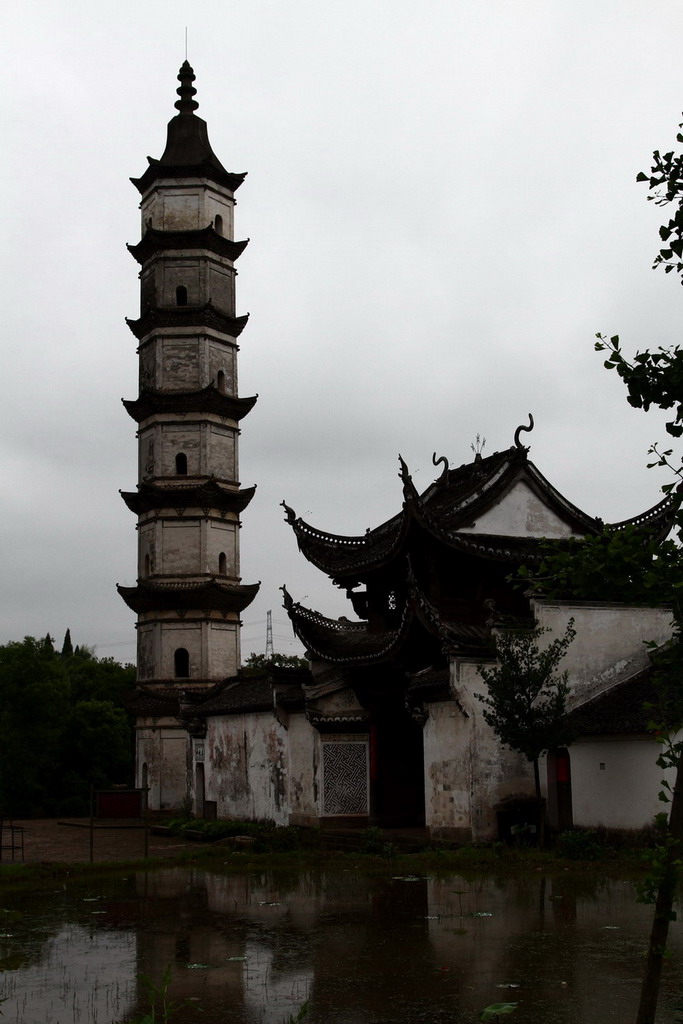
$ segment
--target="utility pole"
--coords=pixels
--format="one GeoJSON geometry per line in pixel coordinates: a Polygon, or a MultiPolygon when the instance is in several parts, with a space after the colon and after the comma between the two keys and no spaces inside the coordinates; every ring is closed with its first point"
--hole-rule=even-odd
{"type": "Polygon", "coordinates": [[[272,612],[270,609],[267,614],[266,642],[265,655],[266,661],[272,660],[274,653],[273,641],[272,620],[272,612]]]}

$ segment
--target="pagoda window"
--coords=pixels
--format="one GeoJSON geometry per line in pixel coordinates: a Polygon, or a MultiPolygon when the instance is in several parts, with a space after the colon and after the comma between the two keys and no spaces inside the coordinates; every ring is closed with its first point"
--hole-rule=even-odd
{"type": "Polygon", "coordinates": [[[227,575],[227,558],[225,553],[221,552],[219,555],[219,571],[218,569],[220,575],[227,575]]]}
{"type": "Polygon", "coordinates": [[[387,600],[387,607],[389,611],[396,611],[397,607],[397,598],[396,593],[393,589],[388,593],[387,600]]]}
{"type": "Polygon", "coordinates": [[[217,214],[214,221],[215,229],[216,233],[223,236],[223,219],[221,215],[217,214]]]}
{"type": "Polygon", "coordinates": [[[174,653],[174,674],[176,678],[188,678],[190,674],[189,667],[189,653],[187,649],[183,648],[177,648],[174,653]]]}
{"type": "Polygon", "coordinates": [[[225,393],[226,389],[226,382],[225,373],[223,370],[219,370],[217,376],[217,386],[220,393],[225,393]]]}
{"type": "Polygon", "coordinates": [[[145,576],[150,576],[150,558],[149,554],[145,554],[145,562],[144,566],[145,576]]]}
{"type": "Polygon", "coordinates": [[[179,306],[186,306],[188,303],[188,295],[187,288],[182,285],[177,286],[175,291],[176,295],[176,304],[179,306]]]}
{"type": "Polygon", "coordinates": [[[188,471],[187,456],[184,452],[180,452],[175,455],[176,474],[180,476],[187,476],[188,471]]]}

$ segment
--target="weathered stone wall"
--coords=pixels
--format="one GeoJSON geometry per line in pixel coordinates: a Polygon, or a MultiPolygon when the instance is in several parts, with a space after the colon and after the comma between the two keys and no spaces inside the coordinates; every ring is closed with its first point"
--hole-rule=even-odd
{"type": "Polygon", "coordinates": [[[163,389],[169,391],[188,391],[205,387],[212,383],[217,384],[219,371],[224,373],[224,390],[226,394],[233,395],[237,394],[236,345],[201,333],[188,336],[178,332],[164,337],[158,337],[146,342],[140,347],[139,370],[140,388],[163,389]]]}
{"type": "Polygon", "coordinates": [[[218,816],[274,820],[278,824],[297,824],[314,825],[318,822],[319,806],[318,735],[302,715],[288,715],[288,728],[284,727],[272,712],[214,717],[207,721],[208,730],[204,746],[206,786],[206,799],[216,801],[218,816]]]}
{"type": "Polygon", "coordinates": [[[288,733],[290,768],[288,778],[288,793],[291,823],[297,825],[313,826],[319,823],[321,795],[320,735],[311,726],[303,714],[292,714],[288,720],[288,733]]]}
{"type": "Polygon", "coordinates": [[[223,218],[223,235],[228,238],[233,238],[233,218],[234,200],[231,192],[214,184],[190,185],[169,179],[168,183],[158,182],[154,190],[141,202],[142,235],[148,227],[166,231],[179,230],[199,230],[214,222],[217,214],[223,218]]]}
{"type": "Polygon", "coordinates": [[[177,477],[176,456],[182,453],[187,457],[187,477],[207,476],[213,475],[222,480],[237,482],[237,437],[235,428],[205,421],[201,423],[179,422],[155,423],[142,430],[139,437],[139,480],[155,477],[177,477]]]}
{"type": "Polygon", "coordinates": [[[287,824],[289,820],[288,791],[288,741],[287,732],[271,712],[209,718],[206,740],[206,799],[216,801],[218,816],[257,819],[272,819],[278,824],[287,824]]]}
{"type": "Polygon", "coordinates": [[[224,553],[226,565],[222,575],[235,578],[239,575],[236,525],[233,521],[212,520],[188,510],[182,520],[171,518],[158,518],[142,523],[139,529],[139,559],[138,574],[141,578],[155,574],[169,574],[175,572],[218,575],[220,571],[220,556],[224,553]]]}
{"type": "Polygon", "coordinates": [[[161,809],[173,809],[182,806],[187,794],[187,756],[189,739],[186,731],[168,720],[139,720],[136,737],[137,749],[136,763],[137,767],[136,785],[142,786],[146,777],[149,788],[149,807],[161,809]]]}

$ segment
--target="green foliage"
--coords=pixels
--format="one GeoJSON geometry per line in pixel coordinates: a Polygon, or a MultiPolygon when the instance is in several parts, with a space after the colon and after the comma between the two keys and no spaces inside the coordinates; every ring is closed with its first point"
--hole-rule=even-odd
{"type": "Polygon", "coordinates": [[[575,635],[572,618],[568,624],[565,633],[541,648],[538,642],[547,630],[541,628],[529,629],[512,629],[500,632],[495,637],[496,668],[479,667],[479,672],[487,685],[488,694],[474,694],[484,705],[483,716],[504,745],[520,752],[537,767],[538,759],[544,752],[569,743],[572,738],[566,703],[569,690],[566,673],[556,675],[556,670],[575,635]]]}
{"type": "Polygon", "coordinates": [[[285,1024],[301,1024],[307,1017],[309,1013],[310,1005],[307,999],[300,1007],[295,1015],[289,1015],[285,1024]]]}
{"type": "Polygon", "coordinates": [[[590,829],[570,829],[560,833],[557,839],[556,851],[559,856],[570,860],[583,861],[592,861],[601,859],[604,853],[604,849],[599,842],[597,831],[590,829]]]}
{"type": "Polygon", "coordinates": [[[361,844],[360,849],[362,853],[380,856],[389,859],[393,859],[398,854],[398,848],[394,843],[390,842],[384,832],[376,826],[371,826],[361,831],[361,844]]]}
{"type": "Polygon", "coordinates": [[[483,1021],[493,1021],[504,1015],[512,1013],[519,1006],[517,1002],[511,1003],[499,1003],[491,1004],[482,1011],[479,1019],[483,1021]]]}
{"type": "Polygon", "coordinates": [[[40,813],[86,813],[90,781],[99,786],[126,781],[132,765],[132,732],[127,714],[121,705],[122,695],[134,686],[134,669],[122,667],[111,660],[55,653],[50,637],[40,640],[29,637],[0,647],[0,814],[17,817],[40,813]]]}
{"type": "Polygon", "coordinates": [[[519,575],[526,585],[547,597],[577,600],[598,600],[647,605],[677,604],[683,593],[683,550],[672,541],[661,541],[634,525],[618,530],[605,529],[597,535],[557,542],[546,542],[541,563],[537,569],[521,568],[519,575]]]}
{"type": "Polygon", "coordinates": [[[219,839],[237,836],[246,836],[255,837],[259,836],[265,831],[273,830],[274,826],[272,822],[265,822],[230,820],[218,820],[212,821],[200,819],[172,819],[167,822],[167,826],[172,833],[181,836],[198,835],[207,841],[214,841],[219,839]]]}
{"type": "Polygon", "coordinates": [[[287,655],[276,653],[271,658],[266,658],[265,654],[251,652],[245,661],[240,671],[242,675],[256,675],[267,671],[270,666],[298,669],[308,669],[308,663],[305,659],[295,655],[287,655]]]}
{"type": "Polygon", "coordinates": [[[149,976],[142,974],[138,976],[143,988],[146,992],[149,1005],[149,1010],[142,1016],[125,1023],[127,1024],[167,1024],[179,1011],[192,1004],[191,1000],[185,999],[176,1002],[170,998],[169,993],[171,982],[171,966],[167,965],[158,985],[149,976]]]}

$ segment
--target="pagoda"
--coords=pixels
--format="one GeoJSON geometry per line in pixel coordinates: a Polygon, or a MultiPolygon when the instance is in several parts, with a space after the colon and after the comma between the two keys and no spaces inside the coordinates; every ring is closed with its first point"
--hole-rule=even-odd
{"type": "Polygon", "coordinates": [[[150,806],[178,806],[187,790],[184,774],[187,734],[178,717],[180,705],[238,671],[240,664],[240,615],[257,594],[258,586],[241,583],[239,551],[240,514],[253,497],[254,488],[240,488],[238,461],[239,425],[257,399],[238,397],[237,372],[238,339],[248,320],[235,312],[235,263],[248,243],[233,238],[235,194],[246,174],[227,172],[212,150],[205,121],[197,116],[193,69],[186,60],[180,69],[176,116],[169,121],[166,147],[160,159],[151,159],[142,177],[131,179],[141,195],[142,239],[128,249],[140,266],[140,316],[126,322],[138,341],[139,395],[123,405],[138,427],[138,489],[121,494],[127,506],[137,516],[138,576],[135,587],[117,587],[125,603],[137,614],[138,716],[138,783],[150,787],[150,806]]]}

